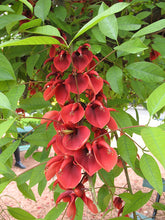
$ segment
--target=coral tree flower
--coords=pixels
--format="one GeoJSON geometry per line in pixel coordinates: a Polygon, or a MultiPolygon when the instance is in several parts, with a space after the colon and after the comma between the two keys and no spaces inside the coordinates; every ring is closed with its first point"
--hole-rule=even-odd
{"type": "Polygon", "coordinates": [[[104,169],[108,172],[116,165],[117,161],[117,154],[115,150],[108,145],[105,141],[101,140],[97,140],[92,143],[92,147],[94,154],[95,157],[98,164],[104,169]]]}
{"type": "Polygon", "coordinates": [[[73,64],[77,71],[80,72],[84,71],[85,69],[92,60],[93,59],[93,55],[91,51],[88,50],[89,44],[84,44],[84,45],[79,47],[78,50],[74,51],[72,55],[73,64]]]}
{"type": "Polygon", "coordinates": [[[49,180],[56,175],[58,180],[63,187],[67,189],[68,188],[73,188],[77,186],[81,179],[81,167],[74,162],[74,158],[70,156],[66,156],[58,155],[48,161],[45,168],[45,175],[47,180],[49,180]]]}
{"type": "Polygon", "coordinates": [[[67,216],[72,220],[74,220],[76,213],[76,207],[75,202],[77,197],[81,198],[88,207],[93,213],[98,213],[97,207],[96,206],[93,202],[92,200],[87,197],[86,196],[84,191],[85,189],[83,184],[81,183],[73,190],[68,190],[64,192],[57,198],[56,203],[57,204],[62,200],[69,203],[67,210],[67,216]]]}
{"type": "Polygon", "coordinates": [[[71,61],[71,57],[70,55],[67,51],[61,50],[58,56],[55,57],[53,61],[54,63],[54,67],[55,65],[56,69],[62,72],[63,72],[67,69],[69,68],[71,61]]]}
{"type": "Polygon", "coordinates": [[[110,118],[110,116],[109,109],[103,106],[103,105],[100,101],[96,100],[93,102],[88,104],[86,108],[85,113],[86,118],[90,124],[91,124],[96,127],[101,128],[102,128],[109,122],[110,118]]]}
{"type": "Polygon", "coordinates": [[[152,61],[156,59],[157,59],[157,57],[161,55],[158,51],[151,49],[150,56],[150,61],[152,61]]]}
{"type": "Polygon", "coordinates": [[[85,113],[84,109],[81,105],[80,103],[71,103],[73,104],[69,104],[63,107],[61,111],[61,116],[65,124],[66,123],[71,123],[75,124],[80,121],[83,117],[85,113]]]}

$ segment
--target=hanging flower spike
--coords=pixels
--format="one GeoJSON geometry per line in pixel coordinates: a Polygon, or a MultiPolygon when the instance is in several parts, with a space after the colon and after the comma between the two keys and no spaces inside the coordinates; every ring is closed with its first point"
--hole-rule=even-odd
{"type": "Polygon", "coordinates": [[[156,59],[157,59],[157,57],[161,55],[158,51],[151,49],[150,56],[150,61],[152,61],[156,59]]]}
{"type": "Polygon", "coordinates": [[[101,140],[97,140],[92,143],[92,147],[97,163],[104,169],[108,172],[116,165],[117,161],[117,154],[115,150],[108,145],[105,141],[101,140]]]}
{"type": "Polygon", "coordinates": [[[70,91],[73,93],[78,94],[78,93],[80,94],[86,90],[88,85],[88,77],[86,75],[79,73],[75,76],[72,74],[70,74],[66,80],[66,84],[67,82],[70,86],[70,91]],[[76,80],[75,78],[76,76],[76,80]]]}
{"type": "Polygon", "coordinates": [[[53,61],[54,63],[54,67],[55,65],[56,69],[62,72],[63,72],[67,69],[69,68],[71,62],[71,58],[70,54],[66,51],[65,50],[61,50],[61,51],[58,56],[55,57],[53,61]]]}
{"type": "Polygon", "coordinates": [[[79,72],[83,72],[88,65],[92,60],[93,59],[93,55],[91,51],[88,50],[88,47],[91,45],[87,44],[83,44],[85,45],[79,47],[78,50],[74,51],[72,55],[73,65],[76,69],[79,72]]]}
{"type": "Polygon", "coordinates": [[[86,145],[81,149],[75,152],[74,157],[75,161],[87,172],[89,176],[91,176],[95,174],[96,172],[102,168],[97,162],[94,155],[91,144],[90,143],[86,143],[86,145]]]}
{"type": "Polygon", "coordinates": [[[91,124],[96,127],[101,128],[102,128],[109,122],[110,118],[110,116],[109,109],[103,106],[103,105],[100,101],[96,100],[93,102],[88,104],[86,108],[85,113],[86,118],[90,124],[91,124]]]}
{"type": "Polygon", "coordinates": [[[80,121],[83,117],[85,113],[84,109],[81,105],[80,103],[71,103],[73,104],[69,104],[63,107],[61,111],[61,116],[64,122],[64,123],[68,124],[66,123],[71,123],[75,124],[80,121]]]}
{"type": "Polygon", "coordinates": [[[77,150],[81,148],[87,141],[90,135],[90,130],[85,126],[77,126],[73,125],[69,124],[71,125],[66,125],[66,129],[62,131],[64,135],[62,142],[64,147],[65,148],[69,150],[77,150]]]}

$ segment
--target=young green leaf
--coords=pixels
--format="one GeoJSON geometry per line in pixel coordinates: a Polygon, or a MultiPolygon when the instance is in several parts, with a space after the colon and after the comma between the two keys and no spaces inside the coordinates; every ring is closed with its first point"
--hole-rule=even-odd
{"type": "Polygon", "coordinates": [[[115,47],[114,49],[118,51],[121,51],[134,54],[137,53],[141,52],[149,48],[138,38],[135,39],[132,39],[125,42],[120,45],[115,47]]]}
{"type": "Polygon", "coordinates": [[[125,204],[123,212],[123,215],[125,215],[137,210],[143,206],[150,198],[152,194],[152,191],[151,191],[148,193],[143,193],[140,191],[138,191],[138,192],[132,195],[133,194],[126,193],[120,194],[120,197],[125,200],[126,203],[125,204]]]}
{"type": "Polygon", "coordinates": [[[109,203],[110,199],[112,196],[109,192],[109,190],[107,186],[107,185],[104,184],[99,190],[98,195],[98,203],[99,207],[103,213],[107,207],[109,203]]]}
{"type": "Polygon", "coordinates": [[[124,160],[125,161],[132,167],[134,168],[135,166],[135,162],[137,155],[137,149],[135,145],[132,140],[131,140],[126,136],[124,135],[120,137],[117,142],[118,147],[118,151],[120,155],[124,160]]]}
{"type": "Polygon", "coordinates": [[[41,19],[36,19],[32,20],[28,22],[24,23],[19,27],[19,31],[22,32],[23,32],[28,29],[31,28],[37,27],[41,25],[42,21],[41,19]]]}
{"type": "Polygon", "coordinates": [[[14,13],[14,10],[10,7],[9,7],[6,5],[0,5],[0,11],[5,12],[9,11],[8,12],[14,13]]]}
{"type": "Polygon", "coordinates": [[[13,216],[15,219],[20,220],[26,220],[24,219],[32,220],[37,219],[28,212],[20,208],[16,208],[10,207],[8,205],[7,209],[11,216],[13,216]]]}
{"type": "Polygon", "coordinates": [[[144,153],[140,160],[140,167],[142,172],[144,176],[148,181],[155,189],[161,196],[163,189],[163,187],[162,180],[160,171],[158,166],[156,162],[152,156],[145,154],[144,153]]]}
{"type": "Polygon", "coordinates": [[[11,14],[9,15],[4,15],[0,17],[0,22],[1,26],[0,24],[0,29],[2,29],[6,26],[13,23],[14,22],[15,22],[26,19],[28,18],[22,15],[16,14],[11,14]]]}
{"type": "Polygon", "coordinates": [[[50,210],[45,217],[44,220],[57,219],[63,211],[65,208],[67,204],[68,203],[59,203],[61,204],[57,204],[59,205],[55,207],[50,210]]]}
{"type": "Polygon", "coordinates": [[[162,68],[159,66],[155,64],[149,62],[143,61],[139,62],[132,63],[126,67],[130,75],[138,79],[142,80],[146,82],[162,82],[164,80],[165,76],[165,74],[162,68]]]}
{"type": "Polygon", "coordinates": [[[165,211],[165,205],[161,203],[157,202],[156,202],[152,205],[154,209],[161,210],[165,211]]]}
{"type": "Polygon", "coordinates": [[[32,13],[33,13],[33,6],[26,0],[18,0],[23,3],[29,8],[32,13]]]}
{"type": "Polygon", "coordinates": [[[31,191],[31,187],[30,189],[26,182],[22,184],[20,184],[18,185],[17,183],[17,186],[19,190],[24,196],[26,198],[28,198],[32,200],[36,201],[35,196],[32,190],[31,191]]]}
{"type": "Polygon", "coordinates": [[[56,44],[60,45],[60,42],[54,38],[45,36],[31,36],[33,37],[24,38],[26,39],[17,40],[13,40],[5,42],[1,44],[0,43],[0,47],[14,46],[27,45],[49,45],[56,44]]]}
{"type": "Polygon", "coordinates": [[[1,163],[2,163],[6,164],[4,163],[11,157],[9,156],[13,156],[12,155],[19,145],[20,144],[20,140],[16,141],[9,145],[0,155],[0,159],[1,163]]]}
{"type": "Polygon", "coordinates": [[[150,114],[151,115],[155,114],[158,111],[163,107],[165,106],[165,83],[163,83],[163,84],[156,88],[150,95],[147,100],[147,108],[150,114]]]}
{"type": "Polygon", "coordinates": [[[157,31],[162,30],[164,27],[165,29],[165,19],[161,19],[161,20],[155,22],[143,28],[137,32],[131,37],[133,38],[143,36],[148,34],[153,33],[157,31]]]}
{"type": "Polygon", "coordinates": [[[129,5],[128,3],[120,2],[121,3],[117,3],[113,5],[109,8],[103,12],[96,16],[92,19],[86,24],[82,27],[74,37],[70,43],[70,46],[72,42],[81,35],[94,26],[99,22],[105,18],[111,15],[121,11],[129,5]]]}
{"type": "Polygon", "coordinates": [[[16,79],[13,68],[9,61],[8,60],[4,55],[0,53],[0,81],[13,80],[15,80],[16,79]]]}
{"type": "Polygon", "coordinates": [[[122,81],[123,75],[122,70],[118,67],[116,66],[112,66],[114,67],[109,68],[106,74],[106,79],[110,84],[111,87],[113,91],[121,95],[122,95],[123,91],[123,79],[122,81]]]}
{"type": "Polygon", "coordinates": [[[141,21],[139,19],[132,15],[128,15],[126,16],[122,16],[118,18],[117,17],[118,27],[120,30],[130,31],[134,31],[137,30],[141,27],[141,21]]]}
{"type": "Polygon", "coordinates": [[[27,32],[31,33],[44,35],[55,36],[61,37],[60,33],[58,29],[50,25],[44,25],[46,26],[42,26],[31,29],[27,31],[27,32]]]}
{"type": "Polygon", "coordinates": [[[147,127],[149,128],[144,128],[141,133],[143,139],[146,145],[150,151],[160,162],[164,167],[165,169],[165,149],[164,145],[165,141],[165,131],[158,127],[147,127]]]}
{"type": "Polygon", "coordinates": [[[43,22],[47,17],[48,14],[51,7],[51,0],[45,0],[47,1],[43,0],[38,0],[34,8],[34,15],[37,17],[42,19],[43,22]]]}
{"type": "Polygon", "coordinates": [[[29,56],[26,61],[26,66],[27,72],[31,79],[33,77],[34,71],[33,73],[35,65],[38,60],[40,56],[39,54],[34,54],[30,56],[29,56]]]}
{"type": "Polygon", "coordinates": [[[17,104],[25,89],[25,85],[18,85],[14,87],[9,90],[6,94],[6,95],[8,98],[8,99],[10,102],[12,110],[16,111],[14,110],[17,108],[17,104]]]}
{"type": "Polygon", "coordinates": [[[32,173],[30,179],[29,187],[31,188],[32,187],[41,181],[45,175],[44,173],[45,165],[46,164],[41,164],[43,165],[40,165],[36,167],[32,170],[32,173]]]}
{"type": "Polygon", "coordinates": [[[75,220],[79,220],[83,219],[83,213],[84,203],[82,199],[81,198],[77,198],[75,203],[76,205],[76,215],[74,219],[75,220]]]}
{"type": "Polygon", "coordinates": [[[12,125],[16,119],[17,118],[11,118],[13,119],[8,119],[7,121],[0,123],[0,138],[3,136],[12,125]]]}
{"type": "Polygon", "coordinates": [[[0,108],[5,109],[11,110],[11,105],[6,95],[4,95],[1,91],[0,93],[0,108]]]}
{"type": "Polygon", "coordinates": [[[41,178],[43,179],[38,183],[38,192],[40,196],[41,196],[47,184],[47,181],[45,177],[41,178]]]}
{"type": "MultiPolygon", "coordinates": [[[[106,36],[112,39],[117,40],[118,32],[118,27],[117,20],[114,14],[111,15],[105,18],[101,21],[98,23],[100,31],[106,36]]],[[[100,7],[98,13],[99,14],[100,14],[109,8],[104,2],[103,2],[100,7]]]]}

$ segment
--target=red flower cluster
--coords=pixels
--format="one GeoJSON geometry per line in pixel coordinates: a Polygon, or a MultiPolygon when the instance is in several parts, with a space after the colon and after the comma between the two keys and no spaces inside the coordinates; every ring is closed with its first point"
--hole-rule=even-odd
{"type": "Polygon", "coordinates": [[[37,93],[35,92],[42,92],[43,88],[41,84],[39,83],[34,82],[36,81],[32,82],[34,81],[30,81],[28,88],[29,94],[30,92],[30,97],[31,97],[35,94],[37,93]]]}
{"type": "Polygon", "coordinates": [[[85,44],[71,54],[67,51],[62,49],[57,45],[53,45],[49,52],[50,58],[44,62],[46,63],[52,61],[51,68],[52,72],[47,75],[47,79],[51,77],[49,81],[45,86],[44,99],[48,100],[55,96],[56,100],[61,107],[61,111],[56,111],[54,110],[46,113],[41,121],[41,124],[46,123],[48,127],[52,121],[56,132],[56,134],[49,143],[48,148],[52,145],[56,155],[47,162],[45,171],[46,179],[49,180],[56,175],[60,187],[67,190],[67,191],[60,195],[56,202],[58,204],[62,199],[70,204],[67,211],[68,215],[74,219],[75,213],[75,200],[78,196],[86,203],[90,210],[96,213],[97,209],[93,203],[85,196],[82,182],[84,175],[92,176],[99,170],[102,168],[108,172],[114,167],[117,162],[117,154],[115,150],[108,145],[104,138],[105,135],[109,137],[107,129],[116,130],[117,126],[115,120],[110,116],[110,112],[115,110],[105,107],[106,99],[105,95],[103,93],[103,80],[95,70],[96,61],[98,60],[89,49],[91,45],[85,44]],[[69,67],[72,63],[72,69],[69,67]],[[71,69],[72,73],[68,73],[71,69]],[[77,194],[77,189],[80,193],[77,194]]]}

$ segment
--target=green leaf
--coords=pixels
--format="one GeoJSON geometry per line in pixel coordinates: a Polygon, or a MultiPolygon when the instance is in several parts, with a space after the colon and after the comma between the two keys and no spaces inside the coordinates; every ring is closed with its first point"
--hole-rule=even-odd
{"type": "Polygon", "coordinates": [[[152,205],[154,209],[161,210],[165,211],[165,204],[159,203],[160,202],[156,202],[152,205]]]}
{"type": "Polygon", "coordinates": [[[45,175],[44,173],[45,165],[46,164],[41,164],[43,165],[40,165],[36,167],[32,170],[32,173],[30,179],[29,187],[31,188],[32,187],[41,181],[45,175]]]}
{"type": "Polygon", "coordinates": [[[26,61],[26,64],[27,72],[31,79],[33,77],[34,71],[33,73],[35,65],[38,60],[40,56],[39,54],[34,54],[30,56],[29,56],[26,61]]]}
{"type": "Polygon", "coordinates": [[[133,31],[138,30],[141,26],[141,21],[139,19],[132,15],[128,15],[126,16],[122,16],[117,19],[118,24],[118,28],[121,30],[129,31],[133,31]]]}
{"type": "Polygon", "coordinates": [[[165,38],[160,36],[159,34],[158,36],[154,38],[153,42],[155,43],[152,44],[152,48],[157,51],[162,55],[160,56],[165,56],[165,52],[164,48],[165,42],[165,38]]]}
{"type": "MultiPolygon", "coordinates": [[[[113,14],[109,16],[104,19],[98,23],[100,31],[106,36],[112,39],[117,40],[118,32],[118,27],[117,20],[114,14],[113,14]]],[[[102,13],[109,8],[104,2],[103,2],[100,7],[99,10],[98,14],[101,14],[102,13]]]]}
{"type": "Polygon", "coordinates": [[[39,0],[39,2],[38,0],[34,8],[34,15],[37,17],[42,19],[43,22],[47,17],[48,14],[51,7],[51,0],[45,0],[47,1],[43,0],[39,0]]]}
{"type": "Polygon", "coordinates": [[[42,21],[41,19],[34,19],[34,20],[24,23],[19,27],[19,31],[22,32],[30,28],[36,27],[41,25],[42,21]]]}
{"type": "Polygon", "coordinates": [[[49,101],[45,101],[43,97],[42,93],[37,93],[30,98],[25,99],[20,101],[20,107],[24,109],[26,111],[35,111],[35,110],[44,108],[49,106],[50,104],[50,102],[49,101]]]}
{"type": "Polygon", "coordinates": [[[45,217],[44,220],[51,220],[49,219],[53,220],[57,219],[63,211],[65,208],[67,204],[68,203],[59,203],[61,204],[57,204],[59,205],[55,207],[50,210],[45,217]]]}
{"type": "Polygon", "coordinates": [[[75,220],[79,220],[83,219],[83,213],[84,203],[82,199],[81,198],[77,198],[75,203],[76,205],[76,215],[74,219],[75,220]]]}
{"type": "Polygon", "coordinates": [[[47,128],[46,130],[46,125],[44,124],[42,125],[36,129],[35,130],[32,135],[27,136],[24,140],[28,142],[33,145],[42,146],[46,147],[49,142],[51,139],[56,133],[54,128],[53,125],[49,126],[48,130],[47,128]]]}
{"type": "Polygon", "coordinates": [[[61,37],[60,33],[58,29],[50,25],[46,25],[44,26],[38,27],[28,30],[29,33],[41,34],[42,35],[56,36],[61,37]]]}
{"type": "Polygon", "coordinates": [[[14,10],[10,7],[9,7],[6,5],[0,5],[0,11],[8,12],[6,11],[13,13],[14,13],[14,10]]]}
{"type": "Polygon", "coordinates": [[[125,215],[137,210],[143,206],[143,205],[147,203],[147,202],[150,198],[152,194],[152,191],[151,191],[148,193],[143,193],[140,191],[138,191],[138,192],[132,195],[133,194],[126,193],[120,194],[120,197],[126,201],[123,212],[123,215],[125,215]]]}
{"type": "Polygon", "coordinates": [[[156,162],[152,156],[145,154],[144,153],[140,160],[140,167],[142,172],[144,176],[148,181],[155,189],[157,192],[161,195],[163,191],[163,187],[161,175],[159,168],[156,162]]]}
{"type": "Polygon", "coordinates": [[[147,127],[149,128],[144,128],[141,133],[143,139],[147,147],[150,151],[160,162],[164,167],[165,169],[165,149],[164,145],[165,141],[165,131],[158,127],[147,127]]]}
{"type": "Polygon", "coordinates": [[[165,106],[165,83],[163,83],[163,84],[156,88],[151,94],[148,98],[147,101],[147,108],[150,114],[151,115],[155,114],[158,111],[165,106]]]}
{"type": "Polygon", "coordinates": [[[41,196],[47,184],[47,181],[45,177],[38,183],[38,192],[40,196],[41,196]]]}
{"type": "Polygon", "coordinates": [[[15,219],[20,220],[26,220],[24,219],[32,220],[37,219],[28,212],[20,208],[16,208],[10,207],[8,205],[7,209],[11,216],[13,216],[15,219]]]}
{"type": "Polygon", "coordinates": [[[137,32],[131,37],[133,38],[143,36],[147,34],[153,33],[157,31],[162,30],[164,27],[165,29],[165,19],[161,19],[161,20],[155,22],[143,28],[137,32]]]}
{"type": "Polygon", "coordinates": [[[129,65],[126,68],[131,76],[132,76],[138,79],[142,80],[146,82],[160,82],[164,80],[165,76],[165,74],[161,67],[155,64],[148,62],[143,61],[141,62],[136,62],[129,65]]]}
{"type": "Polygon", "coordinates": [[[65,19],[67,15],[67,11],[65,7],[60,5],[58,5],[58,6],[54,8],[54,15],[55,17],[61,19],[59,20],[65,21],[65,19]]]}
{"type": "Polygon", "coordinates": [[[11,110],[11,105],[6,95],[4,95],[1,91],[0,94],[0,108],[2,109],[6,109],[11,110]]]}
{"type": "Polygon", "coordinates": [[[123,43],[119,46],[116,46],[114,49],[118,51],[121,51],[129,53],[133,53],[133,54],[141,52],[149,48],[138,38],[134,39],[131,39],[123,43]]]}
{"type": "Polygon", "coordinates": [[[0,81],[12,80],[16,80],[15,76],[14,71],[10,63],[6,57],[2,54],[0,52],[0,81]]]}
{"type": "Polygon", "coordinates": [[[99,176],[102,181],[107,185],[110,186],[114,186],[114,177],[112,173],[110,172],[108,172],[103,169],[102,169],[98,171],[99,176]]]}
{"type": "Polygon", "coordinates": [[[5,42],[1,44],[0,43],[0,47],[14,46],[25,45],[49,45],[56,44],[60,45],[60,42],[54,38],[53,37],[41,36],[34,36],[20,40],[13,40],[5,42]]]}
{"type": "Polygon", "coordinates": [[[117,3],[113,5],[109,8],[103,12],[96,16],[92,19],[80,29],[76,35],[75,35],[70,44],[72,43],[72,41],[79,37],[81,35],[94,26],[99,22],[105,18],[111,15],[121,11],[129,5],[130,4],[126,3],[120,2],[121,3],[117,3]]]}
{"type": "Polygon", "coordinates": [[[6,93],[6,95],[8,98],[8,99],[10,102],[12,110],[15,110],[17,108],[17,104],[25,89],[25,85],[18,85],[14,87],[9,90],[10,91],[6,93]]]}
{"type": "Polygon", "coordinates": [[[16,179],[17,185],[21,185],[30,179],[32,171],[32,169],[29,170],[19,175],[16,179]]]}
{"type": "Polygon", "coordinates": [[[0,123],[0,138],[5,134],[12,125],[16,119],[17,118],[11,118],[13,119],[8,119],[7,121],[0,123]]]}
{"type": "Polygon", "coordinates": [[[99,208],[100,208],[103,213],[108,206],[110,199],[112,196],[113,195],[110,195],[108,187],[104,184],[99,190],[98,195],[98,202],[99,208]]]}
{"type": "Polygon", "coordinates": [[[11,157],[19,145],[20,144],[20,140],[18,141],[16,141],[9,145],[0,155],[0,159],[1,163],[4,163],[5,165],[6,161],[10,158],[10,155],[11,157]]]}
{"type": "Polygon", "coordinates": [[[0,29],[2,29],[6,26],[13,23],[14,22],[26,19],[28,18],[22,15],[15,14],[11,14],[9,15],[4,15],[0,17],[0,22],[1,26],[0,24],[0,29]]]}
{"type": "Polygon", "coordinates": [[[12,180],[6,180],[6,177],[5,179],[6,181],[1,182],[2,178],[0,180],[0,193],[4,192],[3,191],[12,180]]]}
{"type": "Polygon", "coordinates": [[[11,142],[15,139],[8,137],[3,137],[5,138],[1,138],[0,141],[0,147],[1,147],[9,143],[10,142],[11,142]]]}
{"type": "Polygon", "coordinates": [[[32,13],[33,13],[33,6],[26,0],[18,0],[23,3],[29,8],[32,13]]]}
{"type": "Polygon", "coordinates": [[[124,135],[120,137],[117,142],[118,147],[118,151],[120,155],[123,159],[125,161],[132,167],[134,168],[135,166],[135,162],[137,154],[137,149],[135,145],[132,140],[129,140],[131,139],[124,135]]]}
{"type": "Polygon", "coordinates": [[[110,68],[109,68],[106,74],[106,80],[109,82],[111,87],[113,91],[121,95],[122,95],[123,91],[123,81],[122,79],[123,75],[122,71],[119,67],[115,66],[114,66],[110,68]]]}
{"type": "Polygon", "coordinates": [[[24,184],[17,184],[17,186],[19,190],[24,196],[26,198],[28,198],[32,200],[36,201],[33,191],[32,192],[31,187],[30,189],[27,183],[22,183],[24,184]]]}

